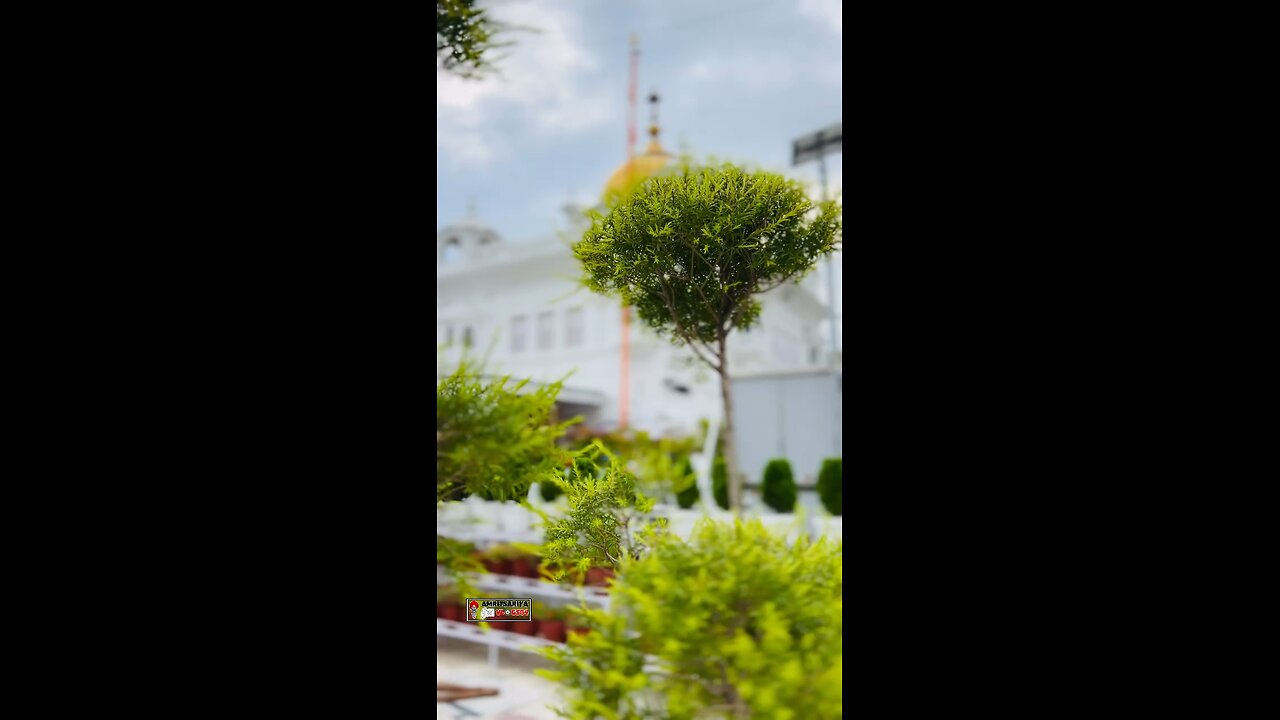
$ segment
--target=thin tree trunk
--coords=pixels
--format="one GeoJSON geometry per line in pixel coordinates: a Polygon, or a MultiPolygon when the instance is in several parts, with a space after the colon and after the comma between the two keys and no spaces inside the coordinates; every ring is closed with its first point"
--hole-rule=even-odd
{"type": "Polygon", "coordinates": [[[739,512],[741,508],[741,484],[736,463],[735,442],[728,358],[726,350],[726,338],[722,333],[718,342],[720,364],[718,370],[720,375],[724,417],[723,431],[724,435],[723,449],[730,509],[735,512],[739,512]]]}

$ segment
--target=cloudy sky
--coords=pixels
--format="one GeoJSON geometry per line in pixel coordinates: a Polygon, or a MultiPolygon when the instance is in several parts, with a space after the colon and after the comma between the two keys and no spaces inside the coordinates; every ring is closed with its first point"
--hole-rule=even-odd
{"type": "MultiPolygon", "coordinates": [[[[647,143],[648,107],[644,100],[652,89],[660,94],[661,141],[671,153],[688,152],[698,159],[719,158],[784,173],[817,184],[817,164],[791,168],[791,140],[842,120],[842,20],[840,0],[481,0],[495,18],[538,31],[513,33],[497,76],[471,82],[437,71],[437,229],[465,215],[472,201],[479,216],[511,243],[544,238],[563,225],[560,207],[569,202],[595,204],[607,179],[626,159],[628,39],[632,31],[640,37],[638,147],[647,143]]],[[[830,188],[841,186],[841,155],[828,157],[830,188]]]]}

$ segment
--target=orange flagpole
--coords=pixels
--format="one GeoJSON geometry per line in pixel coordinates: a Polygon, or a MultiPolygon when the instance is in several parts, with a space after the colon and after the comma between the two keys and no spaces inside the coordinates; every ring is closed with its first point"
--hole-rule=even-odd
{"type": "MultiPolygon", "coordinates": [[[[627,142],[629,186],[634,179],[635,166],[634,161],[636,133],[636,93],[639,53],[639,41],[636,35],[632,33],[630,60],[628,95],[629,108],[627,142]]],[[[630,332],[630,308],[625,305],[622,309],[621,326],[622,330],[621,345],[619,402],[620,408],[619,416],[621,428],[626,429],[629,421],[629,376],[630,332]]]]}

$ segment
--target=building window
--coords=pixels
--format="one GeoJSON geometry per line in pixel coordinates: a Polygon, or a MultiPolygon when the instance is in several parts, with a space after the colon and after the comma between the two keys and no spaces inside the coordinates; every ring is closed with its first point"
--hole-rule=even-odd
{"type": "Polygon", "coordinates": [[[523,352],[527,344],[528,322],[528,317],[521,315],[513,317],[511,321],[511,352],[516,353],[523,352]]]}
{"type": "Polygon", "coordinates": [[[473,332],[471,326],[466,326],[463,331],[463,346],[470,349],[473,345],[473,332]]]}
{"type": "Polygon", "coordinates": [[[537,320],[537,349],[542,350],[552,349],[554,343],[554,313],[549,311],[539,313],[537,320]]]}
{"type": "Polygon", "coordinates": [[[572,308],[566,311],[565,320],[565,343],[566,347],[577,347],[583,343],[583,315],[582,308],[572,308]]]}
{"type": "Polygon", "coordinates": [[[456,237],[451,237],[446,242],[442,251],[441,259],[441,263],[445,265],[457,264],[462,258],[462,250],[460,240],[456,237]]]}
{"type": "Polygon", "coordinates": [[[446,344],[452,346],[454,342],[454,328],[452,324],[448,324],[446,331],[446,344]]]}

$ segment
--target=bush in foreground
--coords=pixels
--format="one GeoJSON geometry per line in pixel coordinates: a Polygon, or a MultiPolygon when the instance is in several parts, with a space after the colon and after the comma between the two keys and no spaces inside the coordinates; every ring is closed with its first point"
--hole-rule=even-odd
{"type": "Polygon", "coordinates": [[[789,720],[839,718],[842,710],[842,545],[802,540],[793,545],[762,527],[759,521],[738,521],[732,523],[702,522],[688,542],[662,535],[644,559],[625,562],[612,590],[612,609],[578,611],[592,632],[570,639],[569,647],[544,650],[558,668],[538,672],[561,684],[566,705],[558,709],[569,718],[771,718],[789,720]],[[655,666],[645,670],[646,654],[656,659],[655,666]]]}

